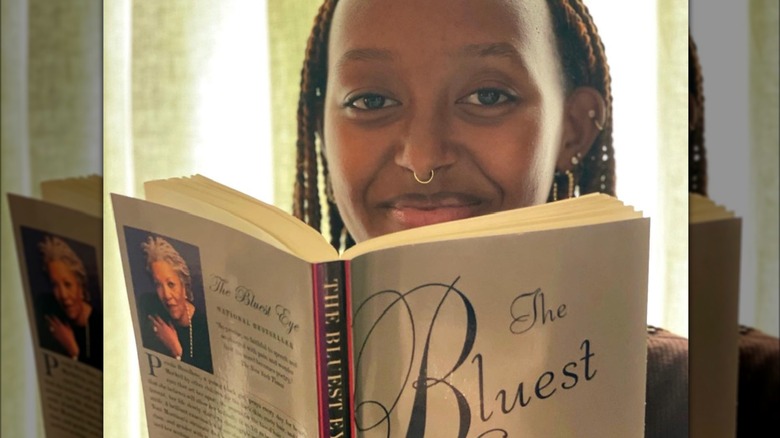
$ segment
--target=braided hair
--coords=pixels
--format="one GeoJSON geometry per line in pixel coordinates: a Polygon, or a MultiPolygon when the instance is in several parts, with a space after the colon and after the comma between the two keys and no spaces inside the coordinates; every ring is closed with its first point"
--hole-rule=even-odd
{"type": "MultiPolygon", "coordinates": [[[[605,121],[602,129],[585,155],[573,170],[581,194],[597,192],[615,195],[615,170],[612,140],[612,110],[611,79],[602,41],[588,9],[581,0],[548,0],[567,89],[572,90],[578,87],[592,87],[602,95],[606,105],[605,121]]],[[[315,19],[314,25],[308,41],[301,77],[297,116],[296,169],[293,211],[294,215],[321,232],[322,210],[319,181],[320,169],[327,185],[328,167],[324,152],[317,140],[318,125],[321,121],[327,80],[328,42],[331,23],[338,0],[324,0],[315,19]]],[[[347,231],[328,187],[326,187],[326,201],[330,231],[330,243],[337,249],[345,249],[353,245],[354,241],[347,231]]],[[[548,200],[566,198],[568,188],[566,175],[559,175],[556,171],[555,185],[559,193],[550,193],[548,200]]]]}
{"type": "Polygon", "coordinates": [[[703,83],[701,68],[698,57],[697,48],[689,34],[689,142],[689,192],[696,193],[706,196],[707,192],[707,168],[704,141],[704,106],[703,83]]]}

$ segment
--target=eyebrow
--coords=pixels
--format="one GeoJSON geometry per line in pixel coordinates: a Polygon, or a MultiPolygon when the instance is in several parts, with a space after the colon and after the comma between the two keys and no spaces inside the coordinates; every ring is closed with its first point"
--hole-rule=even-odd
{"type": "Polygon", "coordinates": [[[358,61],[371,61],[375,60],[382,61],[389,61],[394,59],[394,56],[391,51],[385,49],[367,48],[356,48],[348,51],[342,55],[335,68],[339,69],[348,63],[358,61]]]}
{"type": "Polygon", "coordinates": [[[524,63],[520,54],[515,46],[511,44],[503,42],[497,43],[473,44],[464,46],[458,51],[458,55],[465,57],[479,57],[479,58],[495,56],[496,57],[505,57],[523,66],[524,63]]]}
{"type": "MultiPolygon", "coordinates": [[[[481,58],[490,57],[504,57],[521,66],[525,64],[519,52],[515,46],[509,43],[503,42],[493,43],[471,44],[462,47],[456,52],[456,56],[481,58]]],[[[396,58],[392,51],[386,49],[370,48],[358,48],[347,51],[343,54],[336,64],[336,68],[340,69],[345,65],[352,62],[361,61],[391,61],[396,58]]]]}

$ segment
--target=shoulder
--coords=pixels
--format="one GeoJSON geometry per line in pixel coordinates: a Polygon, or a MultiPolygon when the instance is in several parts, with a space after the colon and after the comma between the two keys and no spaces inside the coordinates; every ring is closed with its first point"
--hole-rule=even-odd
{"type": "Polygon", "coordinates": [[[649,326],[647,340],[646,420],[646,437],[687,437],[688,431],[688,339],[659,328],[649,326]]]}
{"type": "Polygon", "coordinates": [[[688,339],[657,327],[648,326],[647,346],[648,350],[648,374],[653,368],[653,371],[681,371],[677,368],[683,368],[687,376],[688,352],[689,343],[688,339]]]}
{"type": "Polygon", "coordinates": [[[780,412],[780,339],[756,329],[742,326],[740,330],[739,342],[738,403],[738,417],[737,422],[738,436],[763,436],[768,429],[776,431],[765,436],[774,436],[780,429],[780,422],[776,419],[777,412],[780,412]]]}

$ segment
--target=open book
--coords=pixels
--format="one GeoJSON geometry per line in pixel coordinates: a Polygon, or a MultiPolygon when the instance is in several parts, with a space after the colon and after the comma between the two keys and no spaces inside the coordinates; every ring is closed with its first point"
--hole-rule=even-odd
{"type": "Polygon", "coordinates": [[[9,194],[8,198],[22,281],[24,297],[31,330],[36,371],[46,435],[52,437],[68,436],[99,437],[103,436],[102,417],[103,394],[102,230],[102,177],[88,177],[42,182],[41,187],[43,200],[9,194]]]}
{"type": "Polygon", "coordinates": [[[735,437],[736,431],[738,378],[738,339],[739,333],[738,318],[740,271],[741,220],[724,207],[703,196],[691,193],[689,199],[689,324],[690,354],[689,359],[690,437],[695,438],[735,437]]]}
{"type": "Polygon", "coordinates": [[[405,231],[362,242],[339,256],[316,231],[284,212],[200,176],[146,183],[146,201],[116,195],[112,197],[137,345],[150,436],[330,436],[435,436],[440,437],[567,436],[642,437],[644,432],[647,273],[649,220],[610,196],[594,195],[405,231]]]}

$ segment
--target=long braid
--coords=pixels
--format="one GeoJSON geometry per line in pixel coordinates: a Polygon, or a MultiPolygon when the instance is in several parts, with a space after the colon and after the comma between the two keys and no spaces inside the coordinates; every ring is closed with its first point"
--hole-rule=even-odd
{"type": "Polygon", "coordinates": [[[319,231],[321,227],[321,206],[319,195],[316,132],[320,109],[324,96],[327,77],[327,39],[336,1],[326,0],[320,8],[311,34],[307,46],[305,59],[301,74],[300,93],[297,113],[298,127],[296,147],[296,177],[294,189],[294,202],[293,209],[294,215],[319,231]]]}
{"type": "MultiPolygon", "coordinates": [[[[612,129],[612,109],[611,78],[603,44],[592,18],[586,6],[579,0],[567,0],[559,1],[549,0],[548,4],[553,18],[560,56],[568,87],[573,88],[584,86],[592,87],[600,92],[606,103],[606,115],[602,130],[596,138],[580,164],[573,170],[582,194],[600,192],[615,196],[615,168],[612,129]]],[[[566,197],[566,181],[558,181],[557,185],[558,191],[557,198],[566,197]]]]}
{"type": "MultiPolygon", "coordinates": [[[[566,73],[568,87],[589,86],[599,91],[606,102],[606,115],[603,129],[575,171],[581,193],[601,192],[615,195],[615,173],[612,131],[612,110],[611,79],[603,44],[586,6],[579,0],[548,0],[553,19],[563,69],[566,73]]],[[[306,50],[306,56],[301,75],[301,88],[298,110],[297,167],[294,195],[294,215],[319,231],[321,227],[321,206],[318,182],[318,155],[322,165],[323,176],[328,177],[327,163],[316,141],[317,124],[321,115],[327,77],[327,49],[330,26],[338,0],[325,0],[318,13],[306,50]]],[[[328,199],[327,203],[332,245],[338,249],[345,249],[355,244],[354,240],[348,232],[334,202],[328,199]]],[[[559,198],[566,194],[566,184],[559,184],[559,198]]]]}
{"type": "Polygon", "coordinates": [[[689,94],[690,102],[689,129],[689,191],[707,196],[707,169],[706,154],[704,142],[704,107],[703,80],[696,45],[689,35],[689,94]]]}

